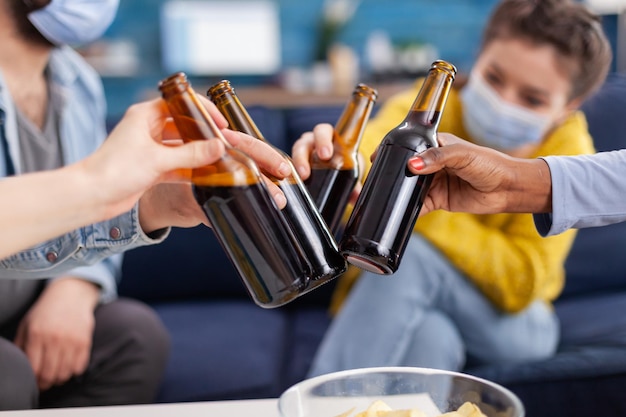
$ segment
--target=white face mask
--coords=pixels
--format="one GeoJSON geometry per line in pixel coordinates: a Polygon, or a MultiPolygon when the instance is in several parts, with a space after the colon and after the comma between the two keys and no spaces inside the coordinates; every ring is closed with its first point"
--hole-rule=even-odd
{"type": "Polygon", "coordinates": [[[79,45],[91,42],[99,38],[107,29],[112,22],[117,11],[119,0],[52,0],[48,5],[29,14],[28,18],[43,36],[55,45],[79,45]]]}
{"type": "Polygon", "coordinates": [[[552,123],[551,118],[545,115],[539,114],[521,106],[512,104],[502,99],[495,90],[490,87],[478,74],[472,72],[467,85],[463,89],[460,96],[463,106],[463,120],[465,128],[474,140],[479,144],[501,150],[510,150],[525,145],[539,142],[552,123]]]}

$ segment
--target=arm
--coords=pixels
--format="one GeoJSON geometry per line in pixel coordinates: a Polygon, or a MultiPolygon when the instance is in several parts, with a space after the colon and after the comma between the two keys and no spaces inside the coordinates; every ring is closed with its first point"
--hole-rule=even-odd
{"type": "Polygon", "coordinates": [[[581,228],[602,226],[619,222],[626,221],[626,184],[624,180],[624,171],[626,167],[626,150],[620,150],[589,155],[570,157],[548,157],[544,158],[550,168],[552,180],[553,206],[552,215],[535,216],[538,229],[543,235],[552,235],[560,233],[570,228],[581,228]]]}
{"type": "Polygon", "coordinates": [[[437,173],[421,213],[439,209],[477,213],[519,212],[538,213],[552,213],[551,217],[535,215],[537,229],[544,235],[558,234],[569,228],[595,227],[620,222],[626,220],[626,205],[623,198],[626,193],[626,184],[620,177],[626,163],[626,150],[576,156],[555,156],[532,160],[512,158],[493,150],[471,144],[449,135],[440,134],[441,147],[428,150],[421,155],[409,161],[409,169],[416,174],[437,173]]]}
{"type": "Polygon", "coordinates": [[[431,148],[408,161],[408,169],[415,174],[432,174],[437,173],[426,198],[420,215],[439,209],[456,212],[465,212],[479,214],[508,213],[548,213],[552,211],[552,182],[548,165],[543,159],[527,159],[513,158],[495,150],[475,145],[449,134],[439,133],[438,138],[441,147],[431,148]]]}
{"type": "MultiPolygon", "coordinates": [[[[160,99],[132,106],[101,147],[93,154],[79,162],[56,170],[23,175],[0,180],[0,228],[3,238],[0,242],[0,259],[20,250],[88,224],[112,218],[131,209],[146,190],[158,183],[175,180],[180,182],[180,176],[173,173],[175,169],[200,167],[214,162],[222,155],[224,148],[219,140],[197,141],[178,146],[166,146],[160,143],[167,113],[160,99]]],[[[225,135],[232,145],[244,151],[249,148],[255,149],[255,159],[260,166],[279,178],[289,174],[289,168],[280,155],[269,146],[259,145],[258,141],[237,133],[224,131],[225,135]]],[[[161,218],[143,231],[150,233],[165,226],[161,218]]],[[[281,207],[286,203],[277,187],[272,193],[281,207]]]]}

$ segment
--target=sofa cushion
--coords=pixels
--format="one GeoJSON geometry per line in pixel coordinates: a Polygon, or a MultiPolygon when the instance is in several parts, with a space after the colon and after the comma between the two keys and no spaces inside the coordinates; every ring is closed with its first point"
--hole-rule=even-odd
{"type": "Polygon", "coordinates": [[[330,316],[326,308],[320,307],[316,308],[312,307],[302,307],[297,309],[292,309],[290,316],[290,336],[289,340],[288,353],[285,359],[286,367],[283,382],[284,389],[306,378],[309,369],[316,351],[330,323],[330,316]]]}
{"type": "Polygon", "coordinates": [[[154,308],[171,334],[171,351],[158,401],[166,402],[274,397],[280,392],[281,371],[284,363],[286,338],[288,334],[288,324],[286,316],[280,310],[263,310],[249,301],[229,301],[166,303],[153,304],[154,308]]]}
{"type": "Polygon", "coordinates": [[[247,292],[236,271],[211,229],[202,225],[197,227],[186,229],[174,228],[168,238],[161,244],[137,248],[125,253],[122,268],[122,279],[119,286],[120,294],[150,302],[181,299],[220,298],[224,299],[247,297],[247,292]]]}
{"type": "Polygon", "coordinates": [[[561,325],[561,334],[560,343],[556,355],[550,359],[520,364],[513,363],[501,365],[495,365],[468,370],[476,375],[505,384],[516,383],[524,383],[534,381],[559,380],[571,378],[587,378],[602,375],[611,375],[626,372],[626,315],[622,313],[626,310],[626,293],[619,293],[561,300],[554,305],[561,325]]]}

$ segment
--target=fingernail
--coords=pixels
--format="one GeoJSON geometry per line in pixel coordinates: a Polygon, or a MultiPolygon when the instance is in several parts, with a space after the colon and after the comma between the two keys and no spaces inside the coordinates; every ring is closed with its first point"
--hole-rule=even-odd
{"type": "Polygon", "coordinates": [[[289,176],[287,175],[291,174],[291,170],[288,164],[284,162],[282,162],[279,166],[278,170],[280,174],[284,176],[289,176]]]}
{"type": "Polygon", "coordinates": [[[330,148],[328,147],[322,147],[321,149],[320,147],[319,153],[321,158],[326,159],[330,158],[332,156],[332,152],[330,148]]]}
{"type": "Polygon", "coordinates": [[[425,163],[423,159],[422,158],[418,156],[419,157],[415,157],[409,160],[409,166],[414,169],[417,170],[421,170],[425,167],[425,163]]]}
{"type": "Polygon", "coordinates": [[[306,168],[302,166],[298,166],[297,168],[298,174],[302,177],[306,177],[308,174],[308,172],[306,168]]]}
{"type": "Polygon", "coordinates": [[[285,196],[281,193],[279,192],[274,195],[275,203],[281,208],[285,206],[287,202],[285,196]]]}

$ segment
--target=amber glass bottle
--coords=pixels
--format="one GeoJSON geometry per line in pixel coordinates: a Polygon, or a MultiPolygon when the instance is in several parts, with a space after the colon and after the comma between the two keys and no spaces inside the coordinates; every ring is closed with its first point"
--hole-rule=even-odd
{"type": "MultiPolygon", "coordinates": [[[[307,291],[324,283],[345,272],[347,266],[344,257],[339,253],[337,244],[316,207],[311,197],[288,156],[283,152],[275,148],[279,152],[285,157],[286,162],[291,165],[292,175],[280,180],[270,177],[279,187],[285,195],[288,204],[281,212],[303,250],[311,267],[311,274],[307,291]]],[[[267,142],[239,99],[229,81],[225,80],[210,87],[207,94],[228,121],[230,128],[240,131],[267,142]]]]}
{"type": "Polygon", "coordinates": [[[456,73],[456,67],[444,61],[435,61],[432,65],[419,93],[405,119],[385,136],[378,148],[376,157],[365,181],[364,186],[346,226],[345,232],[340,243],[340,249],[349,262],[363,269],[380,274],[392,274],[397,270],[416,221],[424,199],[432,181],[432,175],[412,175],[407,168],[407,161],[413,156],[429,148],[438,146],[436,134],[441,115],[444,109],[448,95],[456,73]]]}
{"type": "Polygon", "coordinates": [[[337,122],[333,134],[333,144],[334,150],[332,158],[326,161],[320,160],[316,153],[312,153],[310,161],[311,167],[311,174],[305,183],[320,212],[334,235],[338,233],[341,219],[349,200],[350,195],[359,179],[361,169],[358,159],[358,149],[363,132],[370,115],[377,96],[376,90],[364,84],[358,84],[355,88],[351,98],[337,122]]]}
{"type": "Polygon", "coordinates": [[[233,263],[253,299],[258,305],[268,308],[280,306],[295,298],[305,290],[310,272],[305,256],[283,219],[265,185],[255,162],[248,156],[230,146],[192,89],[184,73],[177,73],[159,82],[159,87],[183,141],[204,140],[216,137],[224,141],[226,151],[222,158],[210,165],[192,170],[192,179],[194,196],[206,214],[218,239],[233,263]]]}

